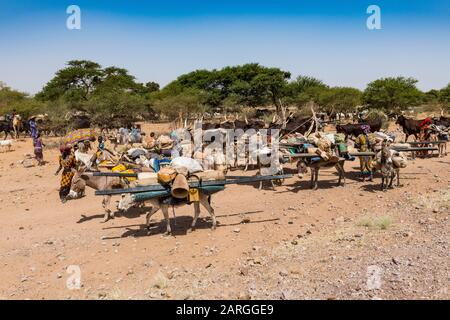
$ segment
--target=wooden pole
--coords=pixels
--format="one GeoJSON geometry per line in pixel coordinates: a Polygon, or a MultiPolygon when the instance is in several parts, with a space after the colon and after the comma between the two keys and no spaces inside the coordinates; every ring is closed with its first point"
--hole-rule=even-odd
{"type": "MultiPolygon", "coordinates": [[[[253,183],[256,182],[272,180],[280,180],[293,177],[293,174],[286,174],[284,175],[258,176],[256,177],[243,177],[238,179],[228,180],[217,180],[201,182],[189,182],[189,188],[199,188],[209,186],[219,186],[233,184],[253,183]]],[[[99,190],[95,192],[95,195],[101,196],[108,195],[114,195],[128,193],[135,193],[151,191],[165,191],[170,190],[170,185],[152,184],[154,185],[135,187],[136,188],[118,189],[99,190]]]]}

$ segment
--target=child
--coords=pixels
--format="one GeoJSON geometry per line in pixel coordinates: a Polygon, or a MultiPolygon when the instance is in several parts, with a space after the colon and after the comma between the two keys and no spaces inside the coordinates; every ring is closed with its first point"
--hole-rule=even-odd
{"type": "Polygon", "coordinates": [[[35,157],[38,162],[38,165],[41,166],[45,164],[43,157],[43,149],[44,145],[43,144],[39,133],[37,133],[35,139],[33,139],[34,151],[35,157]]]}

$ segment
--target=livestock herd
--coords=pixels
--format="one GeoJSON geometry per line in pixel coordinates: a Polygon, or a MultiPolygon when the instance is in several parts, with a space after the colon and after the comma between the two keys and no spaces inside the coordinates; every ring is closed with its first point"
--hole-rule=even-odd
{"type": "MultiPolygon", "coordinates": [[[[396,122],[405,134],[405,143],[411,134],[419,141],[411,144],[400,143],[398,134],[384,130],[382,118],[347,124],[336,124],[334,133],[330,130],[324,132],[325,122],[315,117],[300,117],[290,114],[283,123],[274,120],[268,124],[261,120],[253,119],[200,122],[203,135],[211,134],[216,138],[202,141],[202,148],[196,150],[192,141],[194,126],[172,131],[169,135],[147,135],[134,126],[131,132],[126,128],[117,129],[115,134],[109,133],[108,138],[114,142],[114,151],[104,147],[104,139],[99,139],[99,145],[95,153],[89,153],[89,141],[79,141],[70,147],[77,161],[77,165],[71,178],[70,191],[66,199],[76,199],[82,196],[87,186],[98,191],[107,191],[116,188],[123,190],[138,186],[143,174],[153,174],[156,179],[163,168],[171,168],[175,159],[192,159],[198,163],[200,170],[185,169],[183,173],[188,181],[200,171],[220,172],[226,180],[228,172],[242,166],[246,172],[251,164],[257,169],[257,175],[282,175],[289,169],[297,173],[300,178],[309,170],[311,174],[311,188],[318,189],[319,169],[335,167],[339,176],[338,185],[345,185],[345,162],[359,158],[361,167],[361,178],[365,179],[368,173],[371,180],[376,172],[380,172],[381,188],[384,192],[397,180],[396,186],[400,186],[400,169],[407,165],[407,153],[413,154],[417,151],[427,153],[436,149],[443,155],[448,137],[450,119],[445,117],[416,120],[400,115],[396,118],[396,122]],[[225,150],[231,146],[226,144],[225,132],[239,129],[245,133],[232,140],[233,157],[229,158],[225,150]],[[274,142],[273,136],[262,134],[263,130],[270,133],[275,129],[279,134],[274,142]],[[255,151],[250,148],[250,142],[255,136],[258,147],[255,151]],[[207,148],[211,141],[224,148],[207,148]],[[129,138],[139,133],[139,139],[129,138]],[[244,162],[238,161],[243,153],[244,162]],[[97,175],[98,172],[112,175],[97,175]],[[296,169],[292,169],[290,164],[294,164],[296,169]]],[[[168,215],[168,207],[194,203],[195,217],[191,228],[194,228],[200,211],[200,204],[204,206],[210,214],[215,228],[214,210],[211,205],[211,195],[206,195],[201,192],[195,198],[176,199],[172,196],[160,196],[146,200],[150,207],[147,212],[146,221],[148,226],[151,216],[161,209],[167,222],[167,233],[171,231],[168,215]]],[[[11,120],[1,120],[0,125],[6,136],[11,128],[17,137],[20,130],[27,130],[26,122],[21,120],[20,116],[15,115],[11,120]]],[[[117,206],[118,211],[125,211],[134,206],[140,207],[144,201],[137,201],[135,196],[138,192],[123,193],[117,206]]],[[[114,211],[110,207],[112,194],[102,194],[105,213],[105,222],[114,216],[114,211]]],[[[46,116],[32,117],[38,120],[38,130],[45,132],[46,116]]],[[[89,118],[78,117],[79,121],[75,127],[85,127],[89,125],[89,118]]],[[[159,186],[162,182],[157,179],[152,183],[159,186]]],[[[283,178],[271,182],[283,183],[283,178]]],[[[173,181],[168,183],[169,189],[173,181]]]]}

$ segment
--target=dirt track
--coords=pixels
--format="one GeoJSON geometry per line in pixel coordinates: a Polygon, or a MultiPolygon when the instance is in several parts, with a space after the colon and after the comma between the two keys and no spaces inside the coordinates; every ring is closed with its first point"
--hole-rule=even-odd
{"type": "Polygon", "coordinates": [[[25,153],[32,153],[31,140],[16,143],[14,152],[0,153],[0,271],[1,275],[0,298],[5,299],[165,299],[197,299],[202,298],[225,299],[299,299],[347,299],[358,298],[405,299],[450,299],[449,259],[450,157],[414,160],[401,173],[403,186],[387,192],[379,191],[380,178],[362,184],[357,177],[357,162],[347,162],[347,187],[336,187],[337,177],[332,169],[321,172],[318,192],[309,190],[307,178],[301,181],[296,176],[274,191],[267,185],[261,192],[253,185],[231,186],[212,199],[220,226],[212,233],[205,211],[194,233],[185,234],[192,219],[193,207],[184,207],[176,210],[175,237],[163,237],[164,226],[161,213],[155,214],[150,234],[143,228],[144,218],[135,211],[102,224],[103,215],[100,198],[95,197],[91,189],[83,199],[61,204],[58,198],[59,177],[53,175],[57,167],[57,150],[46,150],[44,156],[49,163],[43,167],[24,168],[19,162],[25,153]],[[82,288],[70,291],[66,286],[69,265],[80,266],[82,288]]]}

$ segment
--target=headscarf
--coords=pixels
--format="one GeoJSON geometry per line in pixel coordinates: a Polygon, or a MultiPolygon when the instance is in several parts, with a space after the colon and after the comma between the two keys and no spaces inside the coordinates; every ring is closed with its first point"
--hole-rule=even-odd
{"type": "Polygon", "coordinates": [[[369,125],[361,125],[361,128],[365,134],[369,134],[371,131],[371,129],[369,125]]]}
{"type": "Polygon", "coordinates": [[[61,144],[60,147],[60,151],[62,155],[66,155],[70,154],[72,146],[69,144],[61,144]]]}

